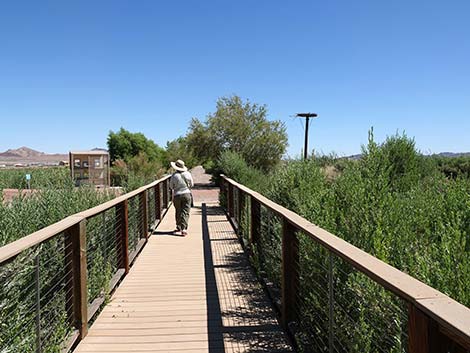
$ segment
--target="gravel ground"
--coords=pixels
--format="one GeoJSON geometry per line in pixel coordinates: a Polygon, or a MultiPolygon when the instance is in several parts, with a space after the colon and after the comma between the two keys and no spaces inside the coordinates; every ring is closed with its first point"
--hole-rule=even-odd
{"type": "Polygon", "coordinates": [[[202,202],[210,203],[214,203],[218,202],[219,193],[219,189],[211,181],[211,175],[207,174],[202,166],[197,166],[191,170],[195,186],[193,190],[194,201],[197,203],[204,203],[202,202]]]}

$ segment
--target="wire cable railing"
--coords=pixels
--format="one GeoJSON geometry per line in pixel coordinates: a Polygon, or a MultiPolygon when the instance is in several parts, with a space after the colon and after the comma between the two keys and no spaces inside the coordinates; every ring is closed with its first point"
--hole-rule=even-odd
{"type": "Polygon", "coordinates": [[[0,353],[50,353],[68,351],[87,335],[88,328],[112,291],[123,277],[127,274],[132,263],[169,206],[170,194],[168,176],[146,186],[85,211],[74,215],[0,248],[0,353]]]}
{"type": "Polygon", "coordinates": [[[220,200],[248,253],[253,266],[279,312],[280,321],[300,352],[339,353],[353,352],[370,353],[470,353],[470,309],[432,288],[357,248],[343,240],[311,223],[300,216],[226,177],[222,176],[220,200]]]}

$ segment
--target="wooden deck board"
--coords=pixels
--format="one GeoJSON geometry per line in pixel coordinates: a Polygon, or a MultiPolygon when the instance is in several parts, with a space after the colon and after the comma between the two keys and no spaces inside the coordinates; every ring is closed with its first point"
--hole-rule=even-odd
{"type": "Polygon", "coordinates": [[[205,352],[209,353],[240,352],[292,352],[267,299],[250,268],[236,236],[221,209],[213,203],[203,211],[201,206],[192,209],[188,236],[184,238],[169,234],[174,227],[174,208],[170,210],[135,262],[130,271],[90,329],[88,335],[76,348],[75,352],[205,352]]]}

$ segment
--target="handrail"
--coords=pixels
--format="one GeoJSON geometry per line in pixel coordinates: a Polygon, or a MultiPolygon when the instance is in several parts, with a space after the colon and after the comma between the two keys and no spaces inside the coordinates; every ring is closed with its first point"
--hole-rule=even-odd
{"type": "MultiPolygon", "coordinates": [[[[33,316],[35,324],[35,335],[31,338],[31,332],[26,332],[25,344],[35,344],[35,351],[41,353],[47,351],[42,342],[44,327],[41,317],[44,310],[45,315],[52,315],[43,306],[55,298],[64,298],[68,329],[73,330],[63,347],[72,347],[87,335],[89,322],[105,301],[105,297],[129,271],[130,266],[137,255],[145,245],[152,230],[161,220],[170,205],[169,174],[158,180],[92,208],[69,216],[53,224],[22,238],[0,247],[0,269],[6,271],[7,275],[0,280],[7,280],[10,284],[19,279],[18,298],[12,301],[11,309],[14,315],[3,317],[24,317],[30,323],[33,316]],[[98,277],[103,278],[106,267],[112,265],[112,273],[108,284],[89,282],[89,271],[94,271],[95,281],[98,277]],[[47,264],[54,261],[58,273],[48,271],[47,264]],[[30,298],[31,289],[35,294],[33,302],[21,302],[30,298]],[[34,286],[22,284],[25,279],[25,274],[28,281],[34,280],[34,286]],[[17,256],[29,250],[34,250],[25,256],[17,256]],[[23,268],[23,262],[28,263],[27,272],[23,268]],[[97,259],[96,256],[108,256],[105,264],[103,257],[97,259]],[[51,245],[38,248],[36,246],[47,243],[51,245]],[[24,312],[25,304],[32,309],[24,312]],[[40,276],[50,276],[48,281],[40,276]],[[36,342],[28,343],[33,337],[36,342]],[[14,268],[18,272],[9,272],[14,268]],[[50,248],[54,251],[49,254],[50,248]]],[[[1,299],[8,300],[8,291],[3,291],[1,299]]],[[[0,345],[0,350],[11,348],[0,345]]],[[[10,344],[0,340],[2,344],[10,344]]]]}
{"type": "MultiPolygon", "coordinates": [[[[410,310],[410,324],[416,324],[415,315],[415,307],[419,310],[418,315],[424,315],[424,322],[429,322],[431,327],[436,322],[449,339],[454,340],[466,349],[470,351],[470,309],[459,303],[446,295],[401,271],[391,266],[316,225],[290,210],[270,200],[262,195],[223,175],[222,179],[228,184],[228,189],[222,181],[223,192],[226,194],[228,215],[234,218],[237,223],[241,214],[234,212],[235,204],[233,194],[235,189],[239,191],[243,197],[250,196],[253,204],[257,203],[262,205],[288,223],[294,230],[303,232],[316,242],[344,260],[356,269],[399,297],[403,299],[411,305],[410,310]]],[[[284,233],[283,236],[283,252],[298,251],[290,249],[284,233]]],[[[252,212],[252,222],[259,222],[260,215],[252,212]]],[[[415,332],[424,332],[415,329],[408,328],[411,335],[415,332]]],[[[295,311],[295,308],[283,308],[283,314],[288,315],[284,310],[295,311]]],[[[283,288],[281,292],[292,294],[288,288],[283,288]]],[[[283,298],[283,304],[289,304],[288,298],[283,298]]],[[[409,337],[410,341],[423,338],[409,337]]],[[[416,350],[416,352],[425,352],[425,350],[416,350]]]]}
{"type": "Polygon", "coordinates": [[[151,188],[170,178],[170,175],[166,175],[156,181],[106,202],[86,210],[77,213],[67,217],[53,224],[43,228],[31,234],[0,247],[0,266],[23,251],[51,238],[83,220],[99,214],[151,188]]]}

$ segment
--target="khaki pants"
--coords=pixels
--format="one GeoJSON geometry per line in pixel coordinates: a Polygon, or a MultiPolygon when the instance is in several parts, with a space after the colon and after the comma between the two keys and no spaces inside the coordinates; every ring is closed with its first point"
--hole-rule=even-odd
{"type": "Polygon", "coordinates": [[[173,200],[176,211],[176,226],[178,230],[187,230],[191,206],[191,195],[188,193],[180,195],[176,195],[173,200]]]}

